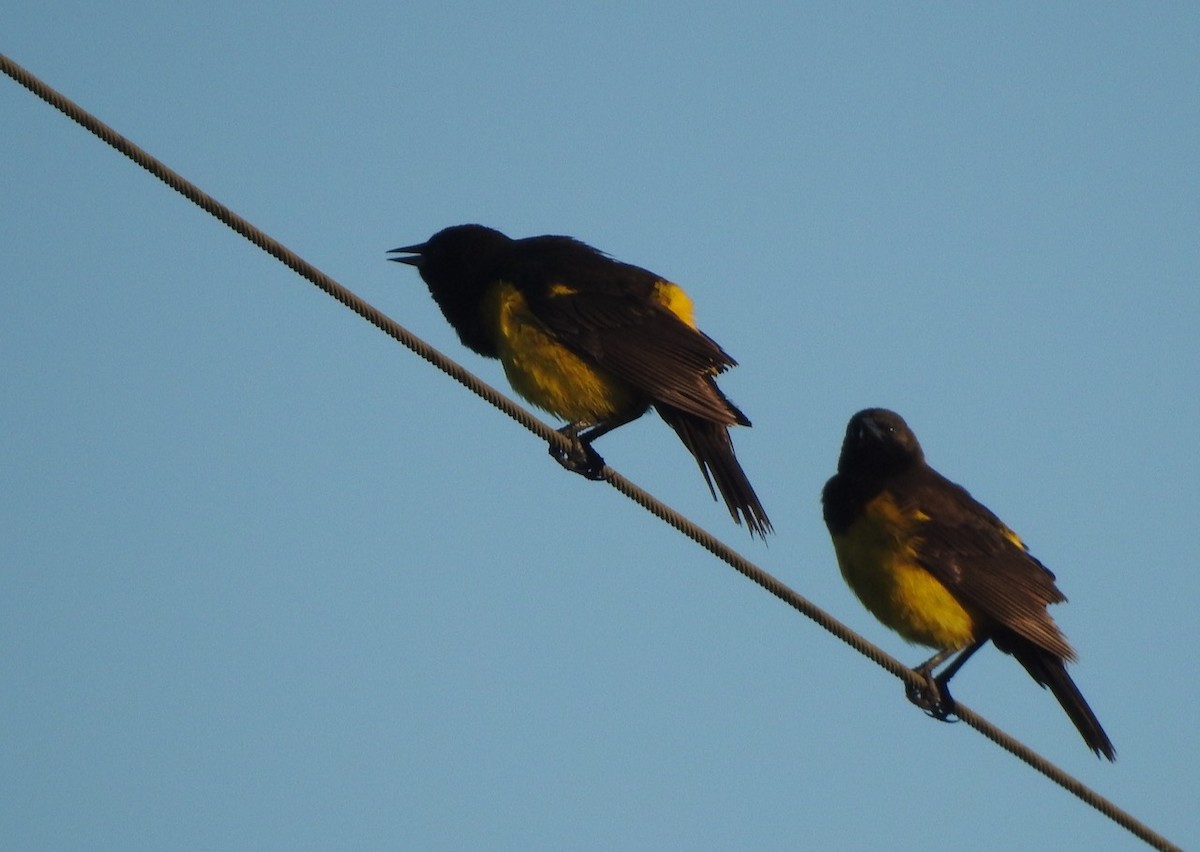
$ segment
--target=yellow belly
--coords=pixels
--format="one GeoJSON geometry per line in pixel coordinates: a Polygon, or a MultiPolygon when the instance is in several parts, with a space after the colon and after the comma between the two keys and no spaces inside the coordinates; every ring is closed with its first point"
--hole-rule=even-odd
{"type": "Polygon", "coordinates": [[[909,641],[938,649],[960,649],[975,639],[975,624],[970,614],[939,581],[917,563],[912,527],[920,522],[922,516],[904,517],[892,501],[881,496],[868,503],[865,514],[833,542],[843,578],[867,609],[880,621],[909,641]]]}
{"type": "Polygon", "coordinates": [[[590,365],[550,337],[530,311],[524,296],[511,285],[501,282],[492,288],[482,308],[485,320],[493,325],[493,334],[507,378],[516,392],[532,404],[572,423],[595,424],[644,405],[632,387],[606,371],[590,365]]]}

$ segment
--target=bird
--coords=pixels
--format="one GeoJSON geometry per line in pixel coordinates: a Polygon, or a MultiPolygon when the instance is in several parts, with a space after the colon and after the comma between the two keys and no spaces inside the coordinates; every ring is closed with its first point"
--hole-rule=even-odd
{"type": "Polygon", "coordinates": [[[606,479],[605,462],[591,445],[597,438],[636,419],[653,407],[694,457],[715,500],[719,491],[734,521],[762,539],[774,529],[735,454],[728,427],[750,425],[749,419],[719,389],[714,378],[737,362],[695,324],[693,301],[680,286],[650,271],[618,260],[570,236],[546,235],[515,239],[484,225],[466,224],[444,228],[422,243],[389,250],[390,260],[415,267],[437,305],[464,345],[481,356],[500,360],[513,390],[529,402],[567,422],[559,431],[571,441],[573,450],[563,453],[552,442],[549,453],[564,467],[592,479],[606,479]]]}
{"type": "Polygon", "coordinates": [[[947,684],[968,658],[987,642],[1016,659],[1039,685],[1049,688],[1094,754],[1114,761],[1114,745],[1065,668],[1077,656],[1046,607],[1066,601],[1053,573],[1032,555],[1019,536],[961,486],[942,476],[928,464],[916,436],[899,413],[872,407],[856,413],[849,421],[835,474],[822,491],[823,512],[843,578],[865,607],[881,622],[908,641],[938,650],[936,654],[915,670],[925,681],[921,688],[908,687],[908,697],[933,716],[948,722],[954,706],[947,684]],[[956,657],[936,677],[932,672],[952,657],[956,657]]]}

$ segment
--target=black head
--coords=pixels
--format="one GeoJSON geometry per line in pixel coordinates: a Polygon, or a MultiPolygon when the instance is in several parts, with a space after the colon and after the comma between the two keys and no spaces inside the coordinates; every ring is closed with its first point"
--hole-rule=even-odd
{"type": "Polygon", "coordinates": [[[424,243],[393,249],[388,253],[412,255],[405,257],[390,257],[389,260],[414,266],[418,269],[423,279],[432,287],[461,285],[487,275],[495,257],[513,242],[500,231],[476,224],[454,226],[441,230],[424,243]]]}
{"type": "Polygon", "coordinates": [[[849,421],[838,464],[838,473],[864,473],[875,476],[896,473],[923,462],[924,454],[915,435],[900,415],[887,409],[871,408],[856,413],[849,421]]]}
{"type": "Polygon", "coordinates": [[[480,308],[488,289],[503,274],[506,256],[514,242],[499,231],[479,225],[470,224],[450,227],[438,232],[424,243],[391,250],[391,254],[412,255],[388,259],[416,267],[443,314],[467,347],[487,357],[498,357],[497,346],[481,316],[480,308]]]}

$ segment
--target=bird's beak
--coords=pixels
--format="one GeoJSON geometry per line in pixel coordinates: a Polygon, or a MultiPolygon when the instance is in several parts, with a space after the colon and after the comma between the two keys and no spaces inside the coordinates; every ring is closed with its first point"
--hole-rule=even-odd
{"type": "Polygon", "coordinates": [[[872,417],[868,417],[860,421],[860,439],[868,437],[876,442],[881,442],[885,441],[889,430],[872,417]]]}
{"type": "Polygon", "coordinates": [[[427,245],[423,243],[406,247],[397,248],[389,250],[388,254],[409,254],[414,256],[406,257],[389,257],[388,260],[400,263],[411,265],[419,268],[424,260],[422,253],[427,245]]]}

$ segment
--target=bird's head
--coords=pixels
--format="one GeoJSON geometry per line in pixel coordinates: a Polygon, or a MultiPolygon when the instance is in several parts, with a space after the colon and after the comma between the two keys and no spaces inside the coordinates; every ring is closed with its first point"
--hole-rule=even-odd
{"type": "Polygon", "coordinates": [[[471,288],[491,278],[497,258],[513,241],[499,231],[477,224],[456,225],[442,230],[423,243],[394,249],[388,254],[405,256],[388,257],[392,261],[414,266],[436,296],[438,290],[471,288]]]}
{"type": "Polygon", "coordinates": [[[883,408],[870,408],[856,413],[849,421],[838,464],[838,471],[844,473],[867,473],[874,476],[899,472],[923,461],[924,455],[916,436],[899,414],[883,408]]]}

